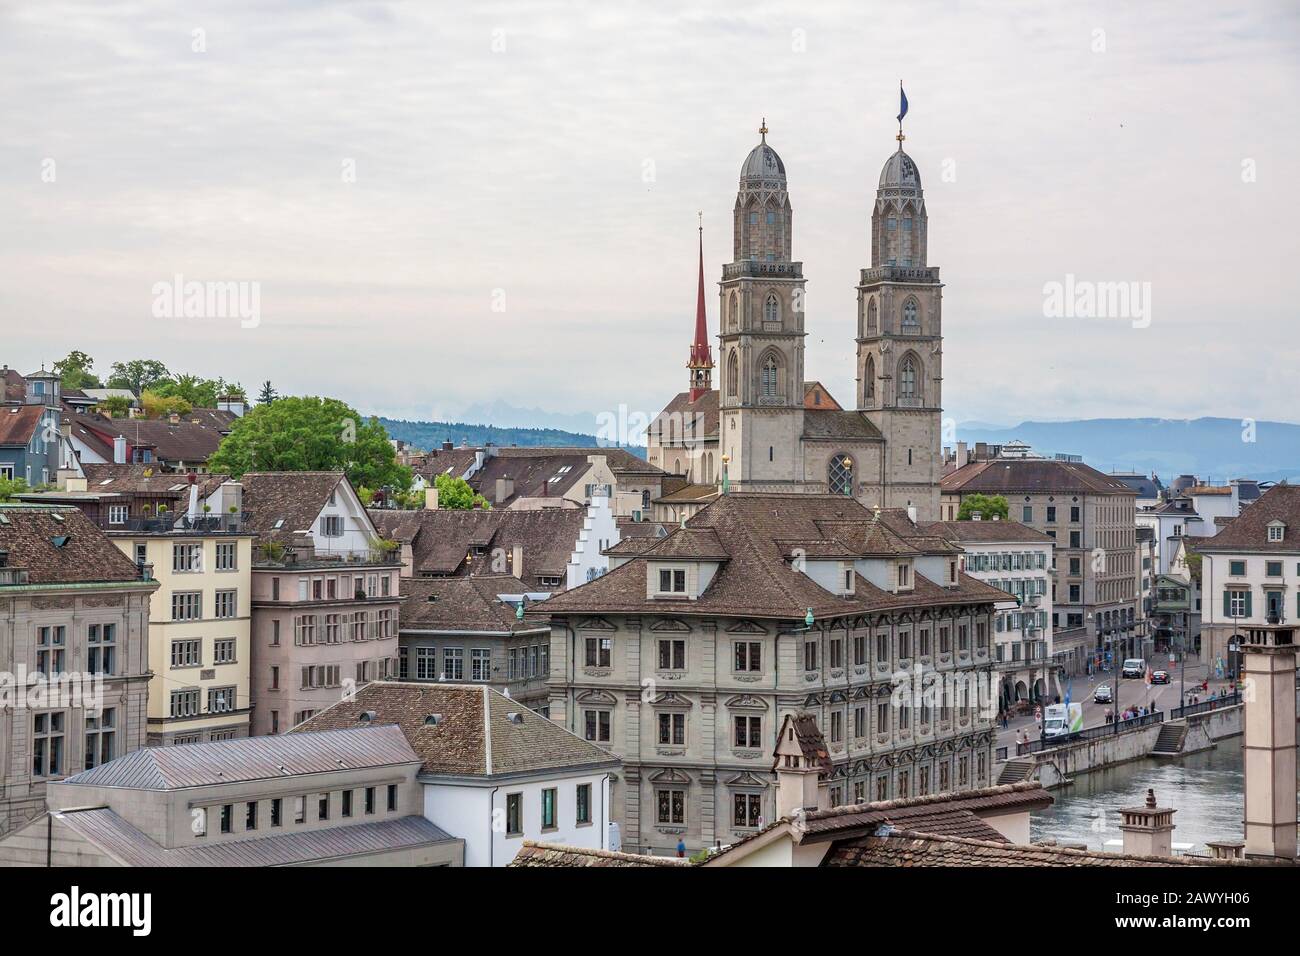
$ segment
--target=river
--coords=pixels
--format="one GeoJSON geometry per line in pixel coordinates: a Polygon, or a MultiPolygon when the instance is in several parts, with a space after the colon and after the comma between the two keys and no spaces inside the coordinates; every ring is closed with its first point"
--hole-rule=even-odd
{"type": "Polygon", "coordinates": [[[1075,776],[1073,785],[1051,791],[1056,801],[1050,809],[1032,814],[1031,831],[1033,841],[1052,838],[1062,842],[1085,843],[1092,849],[1103,849],[1107,840],[1120,839],[1118,808],[1143,805],[1148,787],[1154,789],[1158,805],[1175,807],[1173,843],[1193,844],[1192,852],[1205,853],[1206,840],[1242,840],[1244,808],[1241,736],[1221,741],[1215,749],[1173,759],[1144,759],[1075,776]]]}

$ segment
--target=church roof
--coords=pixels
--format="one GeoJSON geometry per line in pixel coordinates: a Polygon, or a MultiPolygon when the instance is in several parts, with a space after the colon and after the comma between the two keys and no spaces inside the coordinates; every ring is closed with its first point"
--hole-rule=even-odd
{"type": "Polygon", "coordinates": [[[699,416],[699,430],[692,433],[694,438],[717,439],[719,434],[719,392],[715,389],[706,392],[692,402],[690,391],[678,393],[663,409],[657,416],[650,430],[656,435],[663,433],[668,435],[668,427],[658,428],[660,421],[670,415],[677,417],[676,439],[681,439],[681,423],[685,421],[696,422],[695,416],[699,416]]]}
{"type": "Polygon", "coordinates": [[[879,181],[879,188],[898,188],[914,190],[919,193],[922,187],[920,177],[916,165],[909,155],[904,152],[900,145],[899,149],[889,157],[882,169],[879,181]]]}
{"type": "Polygon", "coordinates": [[[767,144],[764,140],[749,153],[742,167],[740,178],[742,185],[748,181],[767,181],[778,180],[784,184],[786,177],[786,171],[782,160],[773,148],[767,144]]]}
{"type": "Polygon", "coordinates": [[[883,438],[879,430],[862,412],[827,409],[809,408],[805,406],[803,437],[807,439],[837,440],[878,441],[883,438]]]}

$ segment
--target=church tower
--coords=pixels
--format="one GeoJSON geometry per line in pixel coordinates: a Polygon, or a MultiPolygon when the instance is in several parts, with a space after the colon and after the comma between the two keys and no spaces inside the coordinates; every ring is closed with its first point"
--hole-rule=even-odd
{"type": "Polygon", "coordinates": [[[695,332],[687,365],[690,375],[689,401],[693,404],[712,389],[711,376],[714,365],[708,338],[702,242],[702,212],[699,230],[699,264],[695,332]]]}
{"type": "Polygon", "coordinates": [[[857,404],[885,438],[885,457],[881,478],[884,508],[916,507],[920,520],[939,519],[939,481],[941,476],[942,382],[941,284],[938,267],[927,266],[928,223],[919,171],[904,149],[901,121],[897,149],[882,168],[873,212],[871,266],[860,271],[857,320],[857,404]]]}
{"type": "Polygon", "coordinates": [[[724,265],[720,291],[720,446],[730,486],[738,491],[798,491],[803,476],[804,286],[801,263],[791,259],[792,216],[784,164],[774,149],[766,143],[766,121],[759,130],[761,139],[743,164],[734,210],[732,263],[724,265]]]}

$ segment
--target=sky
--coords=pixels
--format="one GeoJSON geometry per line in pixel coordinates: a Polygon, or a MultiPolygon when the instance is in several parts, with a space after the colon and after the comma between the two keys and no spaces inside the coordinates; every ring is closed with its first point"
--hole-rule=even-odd
{"type": "Polygon", "coordinates": [[[175,371],[345,399],[363,412],[430,420],[492,402],[559,413],[653,413],[688,384],[685,364],[694,326],[698,212],[702,212],[710,330],[718,329],[716,282],[731,254],[731,213],[740,168],[765,120],[788,173],[795,251],[807,277],[806,372],[847,406],[854,401],[854,319],[858,270],[870,263],[869,224],[879,170],[894,148],[900,78],[907,89],[906,147],[920,170],[929,216],[929,262],[943,277],[944,412],[960,421],[1221,415],[1299,421],[1296,231],[1300,201],[1300,8],[1290,2],[840,2],[656,3],[64,2],[0,2],[0,362],[27,372],[79,348],[95,356],[101,374],[115,361],[155,357],[175,371]],[[1122,317],[1053,315],[1045,289],[1075,283],[1134,283],[1147,310],[1122,317]],[[241,284],[249,310],[211,303],[198,315],[168,314],[176,281],[241,284]]]}

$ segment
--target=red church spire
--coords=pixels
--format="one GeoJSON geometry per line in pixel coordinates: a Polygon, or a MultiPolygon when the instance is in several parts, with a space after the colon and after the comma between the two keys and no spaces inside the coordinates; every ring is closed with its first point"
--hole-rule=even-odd
{"type": "Polygon", "coordinates": [[[702,213],[701,211],[699,233],[699,260],[697,306],[695,334],[687,367],[691,375],[690,401],[694,402],[711,390],[711,371],[714,367],[708,337],[706,309],[702,241],[702,213]]]}

